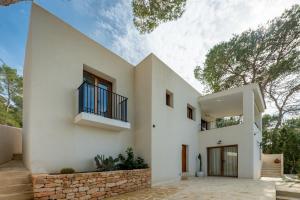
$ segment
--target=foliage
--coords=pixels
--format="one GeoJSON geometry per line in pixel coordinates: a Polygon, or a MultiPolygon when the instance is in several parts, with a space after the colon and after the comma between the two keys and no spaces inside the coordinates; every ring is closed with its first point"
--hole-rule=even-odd
{"type": "Polygon", "coordinates": [[[216,127],[219,128],[230,126],[240,124],[240,117],[226,117],[222,118],[217,118],[216,121],[216,127]]]}
{"type": "Polygon", "coordinates": [[[0,0],[0,6],[9,6],[9,5],[24,1],[34,1],[32,0],[0,0]]]}
{"type": "Polygon", "coordinates": [[[137,157],[135,158],[133,151],[133,150],[130,146],[126,151],[126,156],[119,154],[118,158],[114,158],[110,156],[107,158],[106,159],[104,155],[98,155],[95,157],[95,161],[97,166],[97,170],[102,171],[124,170],[140,169],[147,168],[148,168],[148,166],[141,157],[137,157]]]}
{"type": "Polygon", "coordinates": [[[106,159],[104,155],[98,155],[94,158],[97,166],[97,170],[100,171],[111,171],[116,170],[118,169],[116,163],[120,160],[117,158],[115,159],[110,156],[107,158],[106,159]]]}
{"type": "Polygon", "coordinates": [[[71,174],[75,173],[75,170],[72,168],[65,168],[61,169],[60,173],[63,174],[71,174]]]}
{"type": "Polygon", "coordinates": [[[140,157],[135,158],[134,155],[133,150],[130,146],[126,151],[127,157],[126,157],[121,154],[119,154],[119,158],[118,156],[120,163],[118,165],[119,169],[126,170],[136,169],[140,169],[147,168],[148,166],[148,165],[144,163],[144,159],[140,157]]]}
{"type": "MultiPolygon", "coordinates": [[[[186,0],[132,0],[132,4],[133,16],[134,16],[133,20],[134,26],[138,29],[140,33],[150,33],[162,23],[171,21],[176,20],[181,17],[185,10],[186,0]]],[[[9,6],[9,5],[25,1],[34,1],[32,0],[0,0],[0,6],[9,6]]]]}
{"type": "Polygon", "coordinates": [[[142,33],[149,33],[151,32],[162,23],[170,21],[175,20],[181,17],[185,9],[186,1],[187,0],[132,0],[132,6],[134,18],[133,19],[134,24],[138,30],[142,33]]]}
{"type": "Polygon", "coordinates": [[[252,83],[258,83],[263,91],[263,95],[273,102],[278,112],[277,122],[275,126],[277,128],[281,125],[283,116],[287,114],[297,114],[300,110],[299,98],[300,88],[300,9],[300,5],[295,5],[290,9],[285,11],[281,16],[270,21],[266,26],[262,26],[254,30],[248,30],[238,35],[234,35],[229,41],[215,45],[207,54],[203,70],[199,65],[195,70],[195,77],[204,82],[208,86],[209,90],[215,92],[252,83]]]}
{"type": "Polygon", "coordinates": [[[296,172],[300,173],[300,153],[299,155],[300,149],[300,118],[297,118],[286,121],[283,126],[278,129],[273,128],[265,125],[264,127],[263,134],[262,147],[264,153],[270,153],[274,154],[279,153],[284,153],[284,169],[285,173],[296,173],[296,172]]]}
{"type": "Polygon", "coordinates": [[[23,78],[17,74],[16,68],[15,70],[4,63],[0,66],[0,124],[4,124],[6,125],[18,127],[22,127],[22,118],[23,90],[23,78]]]}

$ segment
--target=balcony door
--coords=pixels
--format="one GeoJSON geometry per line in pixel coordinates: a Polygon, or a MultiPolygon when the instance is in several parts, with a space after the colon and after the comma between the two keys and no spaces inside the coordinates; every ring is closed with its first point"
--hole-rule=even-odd
{"type": "Polygon", "coordinates": [[[83,79],[86,83],[86,85],[84,89],[84,95],[85,97],[83,102],[84,106],[84,110],[87,112],[91,112],[105,117],[111,118],[112,116],[112,84],[111,82],[96,76],[84,70],[83,75],[83,79]]]}
{"type": "Polygon", "coordinates": [[[238,175],[238,146],[236,145],[232,145],[228,146],[212,147],[207,148],[207,152],[208,156],[207,155],[208,161],[208,175],[211,176],[218,176],[237,177],[238,175]]]}

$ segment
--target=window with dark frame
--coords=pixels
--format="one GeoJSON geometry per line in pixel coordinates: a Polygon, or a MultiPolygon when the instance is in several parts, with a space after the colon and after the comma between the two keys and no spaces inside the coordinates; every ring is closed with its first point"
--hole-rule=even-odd
{"type": "Polygon", "coordinates": [[[87,98],[85,99],[84,100],[84,107],[86,107],[89,112],[99,113],[104,116],[110,118],[112,117],[112,94],[111,96],[112,88],[112,82],[109,81],[99,77],[89,72],[84,70],[83,73],[83,80],[88,83],[84,91],[87,98]]]}
{"type": "Polygon", "coordinates": [[[194,108],[190,107],[192,106],[187,105],[187,118],[194,120],[194,108]]]}
{"type": "Polygon", "coordinates": [[[170,107],[173,107],[173,93],[171,93],[171,92],[167,90],[166,93],[166,105],[170,107]]]}
{"type": "Polygon", "coordinates": [[[208,129],[208,122],[202,119],[201,120],[201,131],[209,130],[208,129]]]}

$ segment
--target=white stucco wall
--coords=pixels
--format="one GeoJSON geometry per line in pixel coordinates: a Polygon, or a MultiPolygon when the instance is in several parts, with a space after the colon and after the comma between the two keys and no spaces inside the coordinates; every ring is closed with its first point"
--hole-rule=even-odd
{"type": "Polygon", "coordinates": [[[181,153],[183,144],[188,146],[187,168],[190,175],[195,175],[198,165],[197,156],[199,152],[199,133],[198,133],[200,126],[200,109],[197,98],[200,94],[177,74],[173,71],[155,56],[152,55],[153,68],[152,71],[152,124],[156,126],[152,129],[152,146],[151,153],[152,161],[151,165],[153,182],[157,183],[180,178],[182,170],[181,153]],[[195,120],[187,119],[187,104],[192,105],[195,109],[195,120]],[[166,105],[166,90],[167,90],[173,93],[173,108],[166,105]]]}
{"type": "Polygon", "coordinates": [[[134,91],[133,87],[134,81],[134,67],[122,59],[44,10],[33,3],[31,15],[29,38],[28,37],[24,74],[24,141],[26,144],[24,157],[26,165],[30,168],[33,173],[42,172],[53,172],[65,167],[73,167],[76,171],[94,170],[94,161],[93,159],[96,154],[102,154],[116,156],[123,151],[129,146],[133,146],[134,142],[134,138],[133,129],[119,132],[111,131],[94,127],[76,125],[73,123],[77,110],[75,91],[79,87],[83,80],[83,66],[87,65],[95,71],[103,74],[113,79],[114,91],[120,95],[128,97],[128,120],[134,128],[134,91]]]}
{"type": "Polygon", "coordinates": [[[257,128],[255,124],[253,126],[254,134],[253,141],[254,139],[253,146],[253,166],[253,178],[255,179],[259,179],[261,176],[262,158],[262,151],[260,145],[262,141],[262,132],[257,128]]]}
{"type": "Polygon", "coordinates": [[[232,145],[238,145],[238,178],[252,178],[253,174],[252,161],[252,143],[249,141],[247,133],[245,130],[245,124],[241,124],[222,128],[220,128],[204,131],[199,132],[200,136],[200,151],[202,156],[203,168],[205,175],[207,175],[207,147],[223,146],[232,145]],[[219,145],[217,144],[220,139],[223,142],[219,145]]]}
{"type": "Polygon", "coordinates": [[[222,128],[218,128],[210,130],[200,132],[200,151],[202,155],[203,161],[203,171],[207,176],[207,147],[223,146],[232,145],[238,145],[238,178],[252,178],[256,179],[260,178],[261,166],[260,152],[261,132],[254,124],[255,120],[261,126],[261,115],[258,110],[255,116],[255,103],[254,92],[252,88],[246,86],[243,91],[243,123],[239,125],[236,125],[222,128]],[[220,139],[222,142],[221,144],[217,144],[220,139]]]}
{"type": "Polygon", "coordinates": [[[135,148],[137,155],[145,159],[146,163],[151,165],[151,136],[152,126],[151,122],[152,112],[152,98],[151,100],[152,92],[152,58],[153,57],[149,56],[136,66],[135,71],[135,82],[134,86],[135,90],[135,118],[136,122],[135,129],[135,148]]]}
{"type": "Polygon", "coordinates": [[[199,168],[198,153],[201,152],[203,160],[203,170],[206,174],[206,147],[216,146],[217,140],[222,140],[222,145],[230,145],[237,144],[239,149],[239,177],[254,178],[259,176],[257,171],[262,163],[258,159],[257,141],[261,141],[261,134],[254,135],[254,119],[261,125],[261,115],[254,118],[255,112],[254,108],[255,102],[253,89],[243,89],[243,106],[244,124],[235,126],[200,132],[201,112],[198,100],[200,94],[177,74],[155,56],[151,54],[135,67],[47,12],[33,3],[26,55],[24,73],[24,109],[23,148],[25,165],[34,173],[47,172],[55,172],[65,167],[73,167],[76,171],[94,170],[94,155],[100,154],[116,156],[129,146],[133,146],[137,154],[145,159],[152,169],[152,180],[154,184],[181,178],[181,155],[182,145],[188,145],[187,167],[189,175],[194,175],[199,168]],[[113,82],[113,91],[128,98],[128,120],[131,125],[131,129],[122,131],[111,131],[101,128],[74,124],[74,119],[77,113],[77,101],[76,90],[83,81],[83,67],[109,79],[113,82]],[[166,90],[173,92],[173,108],[166,105],[166,90]],[[195,108],[195,120],[187,118],[187,104],[195,108]]]}
{"type": "Polygon", "coordinates": [[[14,127],[4,125],[0,125],[0,164],[4,163],[11,160],[13,156],[13,154],[21,154],[22,152],[22,129],[14,127]]]}

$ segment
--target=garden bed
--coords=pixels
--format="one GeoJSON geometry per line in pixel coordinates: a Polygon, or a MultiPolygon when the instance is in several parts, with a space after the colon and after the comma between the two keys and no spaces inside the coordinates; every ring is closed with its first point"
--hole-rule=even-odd
{"type": "Polygon", "coordinates": [[[117,171],[101,172],[80,173],[68,174],[59,174],[55,175],[45,174],[38,174],[32,175],[33,189],[34,195],[34,199],[80,199],[101,199],[117,195],[142,189],[151,187],[151,171],[148,167],[147,169],[121,170],[117,171]]]}

